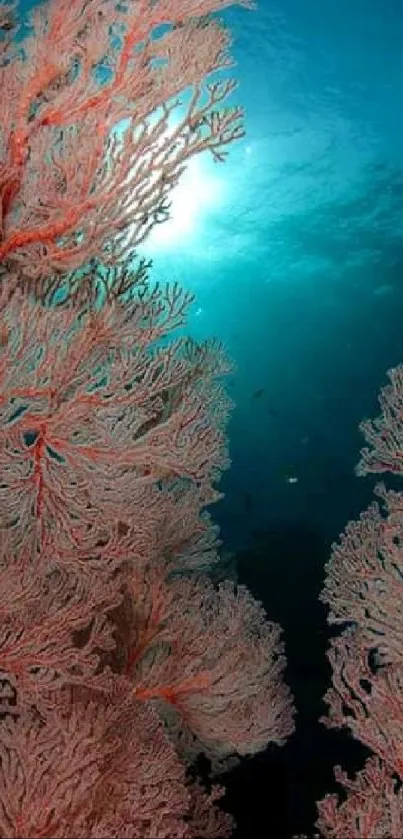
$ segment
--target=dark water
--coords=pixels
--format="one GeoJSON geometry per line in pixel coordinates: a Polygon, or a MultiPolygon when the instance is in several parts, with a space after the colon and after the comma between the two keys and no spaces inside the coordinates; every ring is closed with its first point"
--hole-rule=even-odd
{"type": "MultiPolygon", "coordinates": [[[[254,15],[237,10],[227,16],[235,28],[241,87],[237,95],[246,103],[248,136],[230,155],[227,165],[216,169],[200,162],[201,172],[212,178],[194,211],[194,223],[181,230],[179,207],[176,230],[149,248],[161,277],[172,274],[196,290],[197,300],[191,326],[196,335],[218,334],[227,344],[238,368],[230,380],[230,392],[237,404],[230,426],[232,468],[221,483],[227,496],[213,512],[221,525],[225,546],[236,554],[239,576],[264,603],[269,616],[283,625],[289,663],[287,677],[293,690],[298,713],[296,733],[283,750],[272,747],[231,774],[227,803],[238,819],[238,837],[262,836],[289,837],[301,831],[312,835],[316,816],[315,801],[335,790],[332,767],[339,763],[351,771],[363,765],[364,749],[345,732],[328,731],[318,722],[325,709],[322,698],[331,678],[326,658],[328,635],[325,610],[318,601],[331,544],[349,520],[369,504],[375,481],[354,476],[362,441],[357,425],[363,417],[378,414],[377,395],[388,368],[403,361],[403,155],[401,118],[398,107],[403,77],[403,8],[399,2],[344,0],[337,4],[286,0],[275,6],[265,1],[254,15]]],[[[197,185],[197,171],[187,196],[185,185],[179,206],[192,208],[190,197],[197,185]]]]}

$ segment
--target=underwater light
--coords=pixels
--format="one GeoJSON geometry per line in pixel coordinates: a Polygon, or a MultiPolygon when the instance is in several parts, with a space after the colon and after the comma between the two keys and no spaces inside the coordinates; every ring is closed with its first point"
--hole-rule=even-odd
{"type": "Polygon", "coordinates": [[[223,184],[221,174],[222,169],[210,160],[193,158],[189,163],[179,182],[172,192],[171,201],[170,216],[168,220],[154,227],[147,241],[147,250],[166,249],[189,244],[189,239],[196,239],[200,224],[205,218],[209,207],[216,206],[222,196],[223,190],[223,184]],[[211,171],[216,168],[217,174],[211,171]]]}

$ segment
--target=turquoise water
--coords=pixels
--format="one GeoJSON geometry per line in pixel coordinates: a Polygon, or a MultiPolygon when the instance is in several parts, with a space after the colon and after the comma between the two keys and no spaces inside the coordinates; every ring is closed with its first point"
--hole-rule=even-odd
{"type": "Polygon", "coordinates": [[[205,158],[192,163],[174,200],[172,221],[159,228],[144,250],[154,259],[154,277],[178,280],[196,292],[197,300],[192,312],[191,329],[196,336],[217,335],[225,342],[238,367],[229,385],[237,405],[230,428],[233,467],[222,483],[227,494],[217,511],[228,543],[234,548],[251,544],[253,532],[278,521],[306,520],[332,539],[348,519],[360,510],[371,492],[371,482],[354,477],[361,439],[356,427],[361,418],[376,411],[376,396],[388,367],[403,360],[402,317],[403,148],[400,103],[403,74],[403,6],[392,0],[343,0],[337,3],[291,0],[273,4],[265,0],[254,13],[237,8],[224,15],[234,33],[239,85],[233,100],[245,104],[247,136],[229,149],[228,161],[220,166],[205,158]]]}

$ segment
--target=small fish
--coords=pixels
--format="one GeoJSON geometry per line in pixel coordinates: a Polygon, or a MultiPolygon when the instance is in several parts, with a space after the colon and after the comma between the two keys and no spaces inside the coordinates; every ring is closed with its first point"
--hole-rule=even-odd
{"type": "Polygon", "coordinates": [[[251,398],[254,399],[259,399],[264,393],[264,388],[259,388],[253,393],[251,398]]]}
{"type": "Polygon", "coordinates": [[[281,469],[279,475],[286,483],[290,484],[294,484],[298,483],[299,479],[295,473],[296,472],[292,469],[288,468],[283,468],[285,469],[281,469]]]}

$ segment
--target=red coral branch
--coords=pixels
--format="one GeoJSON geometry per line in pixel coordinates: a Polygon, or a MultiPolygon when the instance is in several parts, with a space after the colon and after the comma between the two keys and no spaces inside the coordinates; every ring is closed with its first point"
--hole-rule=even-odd
{"type": "Polygon", "coordinates": [[[37,8],[33,17],[34,30],[11,60],[0,62],[0,125],[0,264],[12,258],[30,277],[77,268],[92,257],[106,256],[112,240],[122,256],[144,239],[163,214],[167,214],[169,195],[188,159],[206,149],[222,160],[224,147],[243,133],[241,109],[220,107],[234,87],[234,82],[212,83],[203,90],[205,79],[212,73],[229,65],[229,38],[220,25],[205,16],[230,4],[230,0],[177,0],[129,2],[120,8],[113,0],[55,0],[37,8]],[[179,116],[177,95],[190,86],[193,93],[183,115],[179,116]],[[161,24],[170,24],[165,34],[156,38],[155,34],[161,24]]]}
{"type": "MultiPolygon", "coordinates": [[[[372,751],[374,755],[352,782],[338,769],[335,775],[344,788],[344,800],[336,796],[328,796],[318,805],[319,817],[318,826],[324,839],[341,836],[351,839],[366,836],[388,839],[402,835],[403,813],[401,784],[403,780],[403,627],[402,610],[403,588],[403,492],[387,491],[383,484],[376,489],[383,502],[382,508],[375,502],[355,521],[348,524],[339,542],[333,546],[331,559],[327,566],[326,581],[322,599],[330,607],[329,622],[344,626],[343,632],[331,642],[329,657],[332,668],[332,686],[325,696],[330,711],[324,721],[326,725],[349,728],[355,737],[372,751]]],[[[383,471],[402,472],[403,425],[402,420],[403,392],[403,367],[389,371],[390,384],[380,392],[381,416],[373,421],[367,420],[360,425],[369,447],[362,449],[358,474],[383,471]]]]}
{"type": "MultiPolygon", "coordinates": [[[[205,752],[216,770],[233,757],[261,750],[269,739],[281,744],[294,728],[291,696],[283,681],[284,659],[279,630],[243,587],[212,583],[208,572],[218,558],[217,532],[204,508],[220,497],[214,485],[228,463],[226,425],[230,404],[220,380],[230,367],[219,343],[168,338],[171,331],[183,325],[191,297],[177,286],[151,287],[144,262],[135,271],[123,258],[128,245],[142,241],[158,218],[188,158],[207,148],[220,160],[223,148],[242,132],[240,109],[219,110],[233,83],[211,84],[203,98],[203,81],[216,69],[228,66],[228,35],[208,15],[229,5],[229,0],[55,0],[34,10],[32,34],[18,47],[0,32],[0,253],[1,270],[0,331],[0,838],[52,839],[192,839],[230,836],[232,821],[216,804],[223,790],[214,786],[209,794],[194,780],[196,755],[205,752]],[[168,125],[178,91],[191,88],[190,105],[175,127],[168,125]],[[166,24],[162,37],[155,38],[157,25],[166,24]]],[[[14,27],[8,6],[0,15],[0,27],[14,27]]]]}

